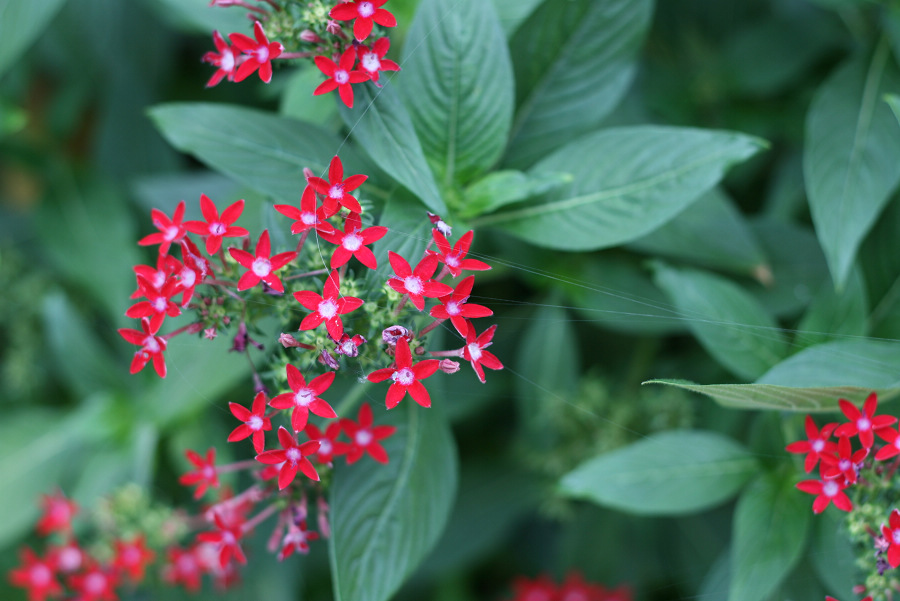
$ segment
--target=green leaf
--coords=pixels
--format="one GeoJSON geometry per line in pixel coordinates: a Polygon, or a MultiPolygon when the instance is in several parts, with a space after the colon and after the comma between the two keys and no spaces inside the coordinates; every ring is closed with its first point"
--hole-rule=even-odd
{"type": "Polygon", "coordinates": [[[508,38],[530,14],[531,14],[543,0],[493,0],[494,5],[501,25],[508,38]]]}
{"type": "Polygon", "coordinates": [[[804,173],[813,221],[837,288],[841,288],[845,283],[861,242],[887,202],[892,191],[900,180],[900,129],[896,118],[882,99],[885,93],[900,91],[900,74],[891,59],[887,44],[881,43],[870,61],[859,56],[838,69],[817,92],[807,116],[804,161],[804,173]]]}
{"type": "Polygon", "coordinates": [[[294,74],[288,82],[282,96],[279,111],[284,116],[306,122],[331,126],[336,125],[333,129],[337,129],[341,124],[334,98],[327,95],[315,95],[311,93],[322,81],[322,74],[317,68],[305,68],[294,74]]]}
{"type": "Polygon", "coordinates": [[[340,150],[346,173],[355,173],[353,150],[342,145],[340,137],[315,125],[260,111],[230,105],[197,103],[173,103],[157,106],[150,110],[150,115],[166,139],[179,150],[190,153],[212,168],[249,187],[269,195],[282,202],[297,203],[306,184],[302,168],[307,167],[317,174],[325,173],[333,153],[340,150]]]}
{"type": "MultiPolygon", "coordinates": [[[[211,5],[208,0],[152,0],[150,4],[160,15],[177,27],[209,37],[213,30],[217,30],[227,39],[228,34],[235,31],[250,34],[250,29],[246,14],[239,10],[230,9],[211,5]]],[[[209,73],[211,76],[213,71],[211,67],[209,73]]]]}
{"type": "Polygon", "coordinates": [[[555,188],[572,181],[572,176],[567,173],[551,173],[531,175],[516,170],[502,170],[490,173],[472,184],[465,190],[463,208],[461,212],[462,217],[469,218],[494,211],[502,207],[524,201],[534,196],[546,193],[555,188]]]}
{"type": "Polygon", "coordinates": [[[511,53],[514,63],[517,110],[506,157],[507,165],[519,168],[530,166],[550,151],[597,127],[618,102],[629,86],[635,71],[635,59],[651,20],[653,5],[652,0],[549,0],[542,3],[519,28],[511,40],[511,53]]]}
{"type": "Polygon", "coordinates": [[[659,126],[638,126],[609,129],[586,136],[567,145],[540,162],[530,171],[530,175],[572,173],[573,182],[550,191],[534,204],[476,219],[472,225],[495,225],[536,245],[565,250],[591,250],[614,246],[639,238],[667,222],[720,181],[728,167],[755,154],[766,144],[762,141],[739,133],[659,126]]]}
{"type": "Polygon", "coordinates": [[[719,276],[693,269],[675,269],[658,264],[655,275],[655,281],[671,299],[699,341],[718,363],[739,377],[747,379],[755,379],[786,356],[788,348],[786,338],[771,315],[760,306],[755,299],[734,283],[719,276]]]}
{"type": "Polygon", "coordinates": [[[377,165],[415,195],[432,211],[439,214],[446,214],[446,208],[424,154],[409,113],[391,84],[387,81],[384,87],[379,89],[372,85],[360,85],[355,90],[354,108],[348,108],[341,103],[339,107],[340,113],[355,139],[377,165]]]}
{"type": "Polygon", "coordinates": [[[887,94],[883,97],[885,101],[891,109],[895,117],[900,121],[900,97],[896,94],[887,94]]]}
{"type": "Polygon", "coordinates": [[[895,196],[875,225],[860,250],[859,263],[865,275],[866,288],[870,301],[871,311],[869,318],[870,334],[874,337],[896,339],[900,338],[900,312],[897,307],[900,302],[900,239],[897,235],[900,227],[900,199],[895,196]]]}
{"type": "Polygon", "coordinates": [[[720,268],[747,275],[753,275],[770,272],[764,254],[751,229],[730,198],[720,188],[714,188],[702,196],[676,217],[661,227],[628,245],[631,249],[653,255],[660,255],[688,261],[705,267],[720,268]]]}
{"type": "Polygon", "coordinates": [[[805,545],[811,512],[806,498],[798,493],[793,486],[793,479],[771,474],[762,474],[742,494],[735,509],[732,548],[732,575],[728,601],[765,601],[796,565],[805,545]]]}
{"type": "Polygon", "coordinates": [[[857,579],[856,559],[852,543],[846,530],[843,515],[833,511],[826,511],[814,520],[810,557],[815,570],[823,584],[839,599],[850,599],[854,598],[853,584],[857,579]]]}
{"type": "Polygon", "coordinates": [[[835,290],[834,286],[827,282],[820,291],[797,327],[795,341],[805,347],[844,337],[865,337],[867,333],[868,301],[864,280],[860,268],[854,268],[850,273],[845,287],[840,291],[835,290]]]}
{"type": "Polygon", "coordinates": [[[0,76],[13,65],[36,39],[63,5],[65,0],[47,0],[33,1],[11,0],[0,0],[0,63],[0,76]]]}
{"type": "Polygon", "coordinates": [[[378,423],[388,423],[397,427],[397,432],[382,443],[391,459],[388,465],[375,464],[368,456],[354,466],[339,465],[335,468],[330,501],[331,536],[329,543],[335,601],[385,601],[391,597],[427,554],[441,534],[449,516],[456,490],[457,470],[455,447],[449,427],[439,407],[424,409],[407,399],[402,407],[387,414],[381,413],[378,423]]]}
{"type": "Polygon", "coordinates": [[[492,4],[483,0],[458,0],[452,7],[442,0],[423,0],[410,27],[404,49],[403,74],[398,84],[425,155],[442,186],[449,189],[458,183],[466,183],[485,171],[498,160],[504,149],[511,124],[514,105],[514,86],[511,63],[505,37],[492,4]]]}
{"type": "Polygon", "coordinates": [[[590,459],[562,478],[559,491],[566,496],[582,498],[628,513],[644,515],[677,515],[699,511],[719,504],[731,498],[758,469],[758,464],[752,454],[732,439],[707,431],[675,430],[653,435],[618,450],[590,459]]]}

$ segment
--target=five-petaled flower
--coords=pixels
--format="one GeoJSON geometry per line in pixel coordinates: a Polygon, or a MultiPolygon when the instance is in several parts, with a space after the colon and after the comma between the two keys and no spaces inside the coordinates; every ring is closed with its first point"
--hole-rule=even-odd
{"type": "Polygon", "coordinates": [[[218,475],[215,465],[216,452],[215,447],[210,447],[207,452],[205,459],[195,451],[188,449],[185,453],[186,457],[197,469],[194,471],[186,473],[179,478],[179,483],[186,486],[193,485],[197,485],[194,495],[195,500],[201,498],[205,493],[209,487],[218,488],[219,484],[218,475]]]}
{"type": "Polygon", "coordinates": [[[142,370],[148,362],[152,360],[155,371],[161,378],[165,378],[167,371],[163,353],[166,348],[166,340],[162,337],[156,335],[159,326],[152,328],[149,318],[141,318],[141,331],[123,328],[118,330],[119,334],[129,343],[141,346],[140,350],[135,353],[130,368],[130,373],[134,374],[142,370]]]}
{"type": "Polygon", "coordinates": [[[482,383],[486,382],[483,366],[493,370],[503,369],[503,365],[496,356],[489,352],[484,350],[492,344],[492,339],[497,327],[495,324],[491,326],[480,335],[476,335],[475,327],[469,321],[469,327],[466,336],[466,345],[462,350],[462,357],[466,360],[470,362],[479,379],[482,383]]]}
{"type": "Polygon", "coordinates": [[[307,424],[310,411],[317,416],[334,419],[337,415],[332,407],[319,396],[333,383],[335,372],[329,371],[314,378],[308,384],[299,369],[290,363],[286,367],[288,384],[292,392],[277,395],[269,402],[272,407],[278,409],[286,409],[293,408],[291,419],[291,425],[295,432],[303,430],[307,424]]]}
{"type": "Polygon", "coordinates": [[[806,480],[798,483],[796,487],[802,491],[811,494],[817,495],[813,503],[813,512],[817,514],[822,512],[829,504],[833,502],[835,506],[844,511],[851,511],[853,507],[852,503],[844,491],[847,485],[842,480],[806,480]]]}
{"type": "Polygon", "coordinates": [[[256,21],[254,25],[254,32],[255,40],[243,34],[237,33],[230,34],[229,38],[233,45],[244,53],[246,57],[237,70],[234,76],[234,81],[239,82],[245,79],[258,69],[260,79],[266,83],[270,83],[272,76],[272,67],[271,60],[281,55],[284,50],[283,44],[276,42],[269,42],[260,22],[256,21]]]}
{"type": "Polygon", "coordinates": [[[314,91],[314,95],[322,95],[337,90],[341,99],[347,107],[352,108],[354,96],[352,84],[360,83],[369,80],[369,76],[366,72],[359,70],[354,70],[356,59],[356,49],[350,46],[341,56],[337,64],[328,57],[318,56],[314,58],[315,64],[328,79],[322,82],[314,91]]]}
{"type": "Polygon", "coordinates": [[[205,87],[212,87],[220,83],[222,79],[227,77],[229,81],[233,81],[238,64],[237,58],[233,49],[224,39],[218,31],[213,31],[213,40],[218,52],[209,51],[203,56],[202,60],[218,68],[208,81],[205,87]]]}
{"type": "Polygon", "coordinates": [[[76,598],[80,601],[119,601],[115,589],[118,583],[118,574],[110,568],[105,568],[91,562],[86,571],[70,576],[68,584],[73,591],[81,594],[76,598]]]}
{"type": "Polygon", "coordinates": [[[386,409],[392,409],[401,401],[408,392],[415,402],[424,407],[430,407],[431,403],[430,395],[421,381],[435,373],[439,366],[439,361],[435,359],[426,359],[413,364],[408,338],[401,338],[395,348],[395,362],[393,367],[376,370],[367,376],[369,381],[376,383],[391,379],[392,383],[388,390],[386,398],[386,409]]]}
{"type": "Polygon", "coordinates": [[[234,417],[243,422],[232,431],[228,437],[228,442],[240,441],[250,437],[256,453],[261,453],[264,449],[264,432],[272,429],[271,419],[265,416],[266,408],[266,398],[264,392],[260,392],[255,396],[250,410],[237,403],[229,402],[229,408],[234,417]]]}
{"type": "Polygon", "coordinates": [[[275,210],[288,217],[295,220],[291,227],[291,234],[297,234],[314,229],[321,233],[334,232],[333,226],[325,220],[332,215],[327,213],[325,203],[317,209],[316,189],[310,185],[306,185],[302,194],[299,208],[291,205],[279,204],[274,206],[275,210]]]}
{"type": "Polygon", "coordinates": [[[805,421],[805,432],[807,436],[807,441],[797,441],[789,444],[786,448],[788,452],[797,454],[806,453],[804,464],[804,468],[807,473],[812,472],[821,457],[823,453],[833,452],[837,450],[837,445],[833,442],[828,440],[834,430],[838,424],[834,423],[826,424],[821,430],[817,429],[815,422],[811,416],[807,415],[805,421]]]}
{"type": "Polygon", "coordinates": [[[353,29],[356,40],[363,41],[369,36],[373,28],[373,22],[385,27],[393,27],[398,24],[393,14],[381,7],[388,0],[353,0],[349,2],[342,2],[330,10],[330,17],[338,21],[355,20],[353,29]]]}
{"type": "Polygon", "coordinates": [[[315,453],[320,445],[319,441],[308,441],[299,445],[287,429],[281,426],[277,433],[279,442],[283,448],[279,449],[266,451],[256,456],[257,461],[264,464],[273,465],[281,464],[278,476],[278,486],[281,491],[291,484],[299,471],[311,479],[318,482],[319,476],[314,467],[307,457],[315,453]]]}
{"type": "Polygon", "coordinates": [[[493,310],[480,305],[467,303],[474,283],[474,276],[468,276],[461,281],[450,295],[443,296],[438,299],[441,304],[433,307],[430,312],[431,317],[442,320],[449,319],[461,336],[466,336],[469,329],[467,318],[487,317],[493,315],[493,310]]]}
{"type": "Polygon", "coordinates": [[[49,495],[42,495],[41,503],[43,510],[42,514],[36,525],[37,533],[42,536],[46,536],[53,532],[71,532],[71,523],[72,519],[78,510],[77,504],[73,501],[66,497],[62,491],[57,491],[57,493],[49,495]]]}
{"type": "Polygon", "coordinates": [[[255,256],[246,251],[235,248],[229,248],[229,253],[241,265],[249,270],[242,275],[238,283],[238,290],[245,290],[253,287],[262,281],[279,293],[284,293],[283,283],[274,272],[282,268],[293,260],[298,254],[293,251],[280,253],[272,257],[268,230],[264,230],[260,236],[257,246],[255,256]]]}
{"type": "Polygon", "coordinates": [[[334,340],[340,340],[343,334],[343,325],[340,315],[346,314],[360,307],[364,301],[355,297],[341,296],[339,289],[340,281],[338,273],[335,269],[327,278],[323,288],[323,296],[318,295],[314,292],[306,290],[294,293],[295,299],[302,305],[313,312],[305,317],[300,324],[299,330],[310,330],[316,328],[324,322],[328,333],[334,340]]]}
{"type": "Polygon", "coordinates": [[[179,241],[185,236],[186,232],[185,225],[182,223],[185,209],[185,201],[180,201],[176,207],[171,219],[158,209],[152,209],[151,214],[152,222],[159,232],[143,237],[137,244],[144,246],[156,244],[160,244],[159,254],[166,255],[171,244],[179,241]]]}
{"type": "Polygon", "coordinates": [[[360,66],[363,72],[367,73],[376,86],[380,87],[382,86],[378,83],[380,71],[399,71],[400,67],[395,61],[385,58],[390,46],[390,40],[385,37],[379,39],[373,44],[371,50],[368,46],[360,45],[357,50],[360,66]]]}
{"type": "Polygon", "coordinates": [[[889,545],[887,552],[887,559],[892,568],[897,568],[900,564],[900,510],[893,509],[889,517],[889,524],[881,526],[882,533],[886,541],[889,545]]]}
{"type": "Polygon", "coordinates": [[[336,440],[341,433],[341,421],[330,423],[323,433],[316,425],[310,423],[305,427],[304,432],[310,440],[317,441],[321,444],[316,452],[316,461],[326,465],[331,464],[334,457],[347,453],[347,444],[336,440]]]}
{"type": "Polygon", "coordinates": [[[201,210],[205,221],[196,220],[185,222],[184,226],[190,232],[206,237],[206,249],[208,254],[212,255],[219,251],[223,237],[239,237],[248,236],[249,232],[245,228],[232,225],[240,216],[243,212],[245,201],[241,199],[227,207],[220,216],[217,208],[206,194],[201,194],[200,199],[201,210]]]}
{"type": "Polygon", "coordinates": [[[180,315],[181,311],[177,304],[171,300],[180,290],[180,281],[170,277],[160,289],[155,288],[151,282],[138,275],[137,280],[139,293],[146,299],[131,306],[126,312],[126,316],[132,318],[149,318],[151,330],[158,330],[162,324],[166,316],[173,317],[180,315]]]}
{"type": "Polygon", "coordinates": [[[379,462],[385,464],[389,461],[388,454],[379,441],[386,439],[395,433],[396,427],[388,425],[373,425],[373,413],[371,407],[365,402],[360,408],[356,423],[347,418],[341,419],[341,426],[351,442],[347,446],[346,455],[347,465],[355,463],[366,453],[379,462]]]}
{"type": "Polygon", "coordinates": [[[436,228],[432,230],[433,238],[439,251],[428,251],[437,256],[454,278],[459,276],[463,270],[472,271],[479,271],[490,270],[491,266],[479,260],[466,258],[475,233],[471,230],[462,235],[452,248],[442,233],[436,228]]]}
{"type": "Polygon", "coordinates": [[[346,219],[343,232],[336,230],[331,233],[322,232],[321,237],[327,241],[337,245],[331,259],[330,266],[334,269],[347,263],[351,257],[355,257],[364,265],[372,270],[377,269],[377,261],[375,255],[367,246],[382,238],[387,232],[388,228],[381,226],[373,226],[363,230],[359,213],[351,212],[346,219]]]}
{"type": "Polygon", "coordinates": [[[120,573],[127,575],[131,581],[137,583],[143,580],[147,565],[154,561],[156,554],[152,550],[147,548],[144,535],[139,535],[129,540],[114,540],[114,546],[115,554],[112,566],[120,573]]]}
{"type": "Polygon", "coordinates": [[[424,297],[436,298],[448,295],[453,292],[453,288],[445,284],[431,280],[437,267],[438,259],[434,254],[426,254],[413,270],[405,259],[393,251],[389,251],[389,261],[396,275],[388,280],[389,286],[398,293],[407,295],[415,307],[420,311],[424,311],[424,297]]]}
{"type": "Polygon", "coordinates": [[[27,590],[29,601],[42,601],[48,596],[57,596],[64,591],[56,578],[53,568],[49,561],[40,558],[29,548],[25,547],[20,552],[22,566],[12,569],[9,573],[9,579],[13,585],[27,590]]]}
{"type": "Polygon", "coordinates": [[[877,408],[877,394],[873,392],[868,397],[864,403],[862,412],[854,405],[846,399],[838,399],[841,410],[850,422],[838,426],[834,433],[838,436],[851,436],[858,433],[860,442],[866,449],[871,448],[874,442],[874,433],[881,429],[892,425],[898,421],[896,417],[884,415],[874,416],[877,408]]]}
{"type": "Polygon", "coordinates": [[[307,529],[307,524],[305,520],[301,520],[298,525],[291,521],[288,523],[287,530],[281,541],[281,547],[278,556],[279,561],[283,561],[294,553],[307,554],[310,548],[308,542],[319,538],[318,532],[312,532],[307,529]]]}
{"type": "Polygon", "coordinates": [[[320,177],[314,176],[309,177],[307,181],[317,192],[325,197],[326,213],[332,215],[338,211],[338,205],[358,214],[362,212],[358,199],[347,193],[356,189],[365,182],[368,176],[363,174],[356,174],[344,178],[343,167],[340,157],[336,156],[330,162],[328,174],[328,181],[320,177]]]}
{"type": "Polygon", "coordinates": [[[231,523],[226,523],[218,513],[214,512],[213,517],[217,530],[210,532],[198,533],[197,540],[204,542],[219,545],[218,563],[220,568],[225,568],[233,559],[242,564],[246,564],[247,560],[239,542],[244,533],[243,528],[243,520],[238,517],[231,523]]]}
{"type": "Polygon", "coordinates": [[[823,453],[822,458],[821,476],[826,479],[834,479],[843,476],[845,484],[855,484],[858,477],[858,468],[868,455],[869,449],[863,448],[853,453],[849,437],[841,436],[837,448],[837,452],[823,453]]]}
{"type": "Polygon", "coordinates": [[[875,459],[881,461],[894,457],[900,453],[900,430],[889,427],[887,428],[879,429],[876,433],[888,443],[879,449],[875,455],[875,459]]]}

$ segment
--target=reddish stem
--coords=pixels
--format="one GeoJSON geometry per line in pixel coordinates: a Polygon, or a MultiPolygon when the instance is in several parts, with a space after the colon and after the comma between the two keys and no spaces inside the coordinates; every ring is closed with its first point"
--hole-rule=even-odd
{"type": "Polygon", "coordinates": [[[308,58],[314,56],[314,53],[310,52],[295,52],[291,53],[283,53],[278,56],[276,60],[281,59],[299,59],[308,58]]]}
{"type": "Polygon", "coordinates": [[[199,322],[195,322],[184,326],[176,330],[165,335],[161,336],[164,340],[168,340],[182,333],[188,332],[191,333],[196,333],[202,330],[202,326],[203,324],[199,322]]]}
{"type": "Polygon", "coordinates": [[[459,348],[461,349],[442,351],[429,351],[429,354],[435,357],[463,357],[463,348],[459,348]]]}
{"type": "Polygon", "coordinates": [[[215,467],[218,473],[227,473],[257,467],[260,465],[256,460],[246,460],[215,467]]]}
{"type": "Polygon", "coordinates": [[[278,510],[277,504],[271,504],[252,518],[243,524],[241,528],[245,533],[250,531],[274,513],[278,510]]]}
{"type": "Polygon", "coordinates": [[[329,273],[327,269],[320,269],[312,271],[294,275],[283,278],[284,281],[288,281],[305,277],[310,277],[318,275],[323,275],[329,273]]]}
{"type": "Polygon", "coordinates": [[[442,319],[436,319],[436,320],[421,330],[416,336],[416,338],[420,338],[427,334],[439,325],[446,320],[442,319]]]}

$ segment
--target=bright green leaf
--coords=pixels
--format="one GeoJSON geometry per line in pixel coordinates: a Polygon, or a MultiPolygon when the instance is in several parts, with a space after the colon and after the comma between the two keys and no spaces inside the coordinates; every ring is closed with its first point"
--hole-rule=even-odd
{"type": "Polygon", "coordinates": [[[565,250],[590,250],[619,245],[643,236],[673,218],[718,182],[729,167],[755,154],[766,144],[762,141],[739,133],[673,127],[638,126],[609,129],[592,134],[568,144],[537,164],[529,174],[572,173],[572,184],[558,187],[541,197],[538,202],[478,219],[472,225],[492,225],[510,232],[536,245],[565,250]]]}
{"type": "Polygon", "coordinates": [[[458,183],[466,183],[485,171],[498,160],[505,147],[514,109],[514,86],[510,59],[505,37],[491,2],[483,0],[457,0],[451,7],[443,0],[422,0],[410,28],[404,49],[403,74],[398,83],[426,158],[444,188],[451,188],[458,183]]]}
{"type": "Polygon", "coordinates": [[[0,0],[0,63],[0,76],[13,65],[36,39],[63,5],[65,0],[36,0],[32,1],[14,0],[0,0]]]}
{"type": "Polygon", "coordinates": [[[732,551],[732,565],[729,601],[765,601],[797,564],[805,544],[811,515],[808,500],[794,488],[792,478],[779,477],[772,474],[763,474],[747,487],[739,499],[734,516],[732,551]]]}
{"type": "Polygon", "coordinates": [[[402,406],[375,421],[397,426],[397,433],[382,442],[391,460],[386,466],[375,464],[368,456],[353,466],[336,465],[330,500],[331,535],[329,545],[335,601],[385,601],[391,597],[428,553],[443,531],[455,498],[457,478],[456,452],[450,429],[438,406],[426,410],[407,399],[402,406]]]}
{"type": "Polygon", "coordinates": [[[560,480],[560,492],[567,496],[582,498],[629,513],[644,515],[677,515],[699,511],[719,504],[731,498],[758,470],[758,464],[752,454],[732,439],[707,431],[674,430],[653,435],[618,450],[590,459],[560,480]]]}
{"type": "Polygon", "coordinates": [[[868,301],[864,280],[860,269],[856,268],[850,272],[846,285],[838,292],[831,283],[826,283],[820,291],[797,327],[795,342],[803,346],[809,346],[844,337],[864,337],[867,333],[868,301]]]}
{"type": "Polygon", "coordinates": [[[896,118],[882,99],[885,93],[900,91],[900,75],[891,58],[887,43],[879,46],[870,61],[860,56],[839,68],[818,91],[807,115],[804,160],[804,173],[813,221],[837,288],[841,288],[845,283],[861,242],[883,208],[900,179],[900,129],[896,118]]]}
{"type": "Polygon", "coordinates": [[[731,281],[711,273],[689,269],[675,269],[661,265],[656,268],[655,281],[669,297],[687,322],[688,326],[706,350],[723,366],[741,378],[755,379],[786,356],[788,348],[786,338],[771,315],[740,287],[731,281]]]}
{"type": "Polygon", "coordinates": [[[466,218],[474,217],[483,214],[492,212],[502,207],[524,201],[534,196],[543,194],[557,187],[572,181],[572,176],[567,173],[550,173],[530,175],[519,171],[511,170],[503,170],[490,173],[481,179],[470,185],[464,192],[464,203],[461,215],[466,218]]]}
{"type": "Polygon", "coordinates": [[[511,55],[514,62],[517,110],[506,157],[506,164],[519,168],[528,167],[559,146],[597,127],[618,102],[629,86],[635,71],[635,59],[650,23],[653,6],[652,0],[547,0],[541,4],[517,30],[511,41],[511,55]]]}

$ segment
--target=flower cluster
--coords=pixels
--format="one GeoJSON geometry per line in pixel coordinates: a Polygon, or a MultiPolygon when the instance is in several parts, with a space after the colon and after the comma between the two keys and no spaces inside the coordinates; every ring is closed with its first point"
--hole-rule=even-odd
{"type": "Polygon", "coordinates": [[[385,57],[390,47],[390,40],[385,36],[366,44],[376,26],[388,29],[397,25],[395,16],[383,7],[387,0],[344,0],[335,4],[317,0],[312,2],[261,0],[261,6],[242,0],[213,0],[210,4],[220,6],[238,6],[251,10],[249,15],[254,21],[254,39],[240,33],[230,33],[227,40],[217,31],[213,32],[213,40],[216,50],[207,53],[202,59],[217,68],[206,86],[215,86],[224,79],[238,83],[257,71],[262,82],[270,83],[272,76],[272,59],[311,59],[327,78],[313,91],[316,96],[337,90],[340,98],[350,108],[353,104],[353,85],[372,80],[377,86],[382,71],[399,71],[399,64],[385,57]],[[279,34],[280,41],[271,41],[263,29],[264,22],[279,34]],[[343,30],[351,26],[352,36],[343,30]],[[286,45],[295,51],[286,52],[286,45]]]}
{"type": "Polygon", "coordinates": [[[570,572],[562,584],[556,585],[549,577],[545,575],[533,580],[522,577],[515,579],[512,585],[514,592],[514,597],[509,601],[631,601],[632,597],[630,587],[622,585],[614,589],[609,589],[600,584],[588,583],[576,572],[570,572]]]}

